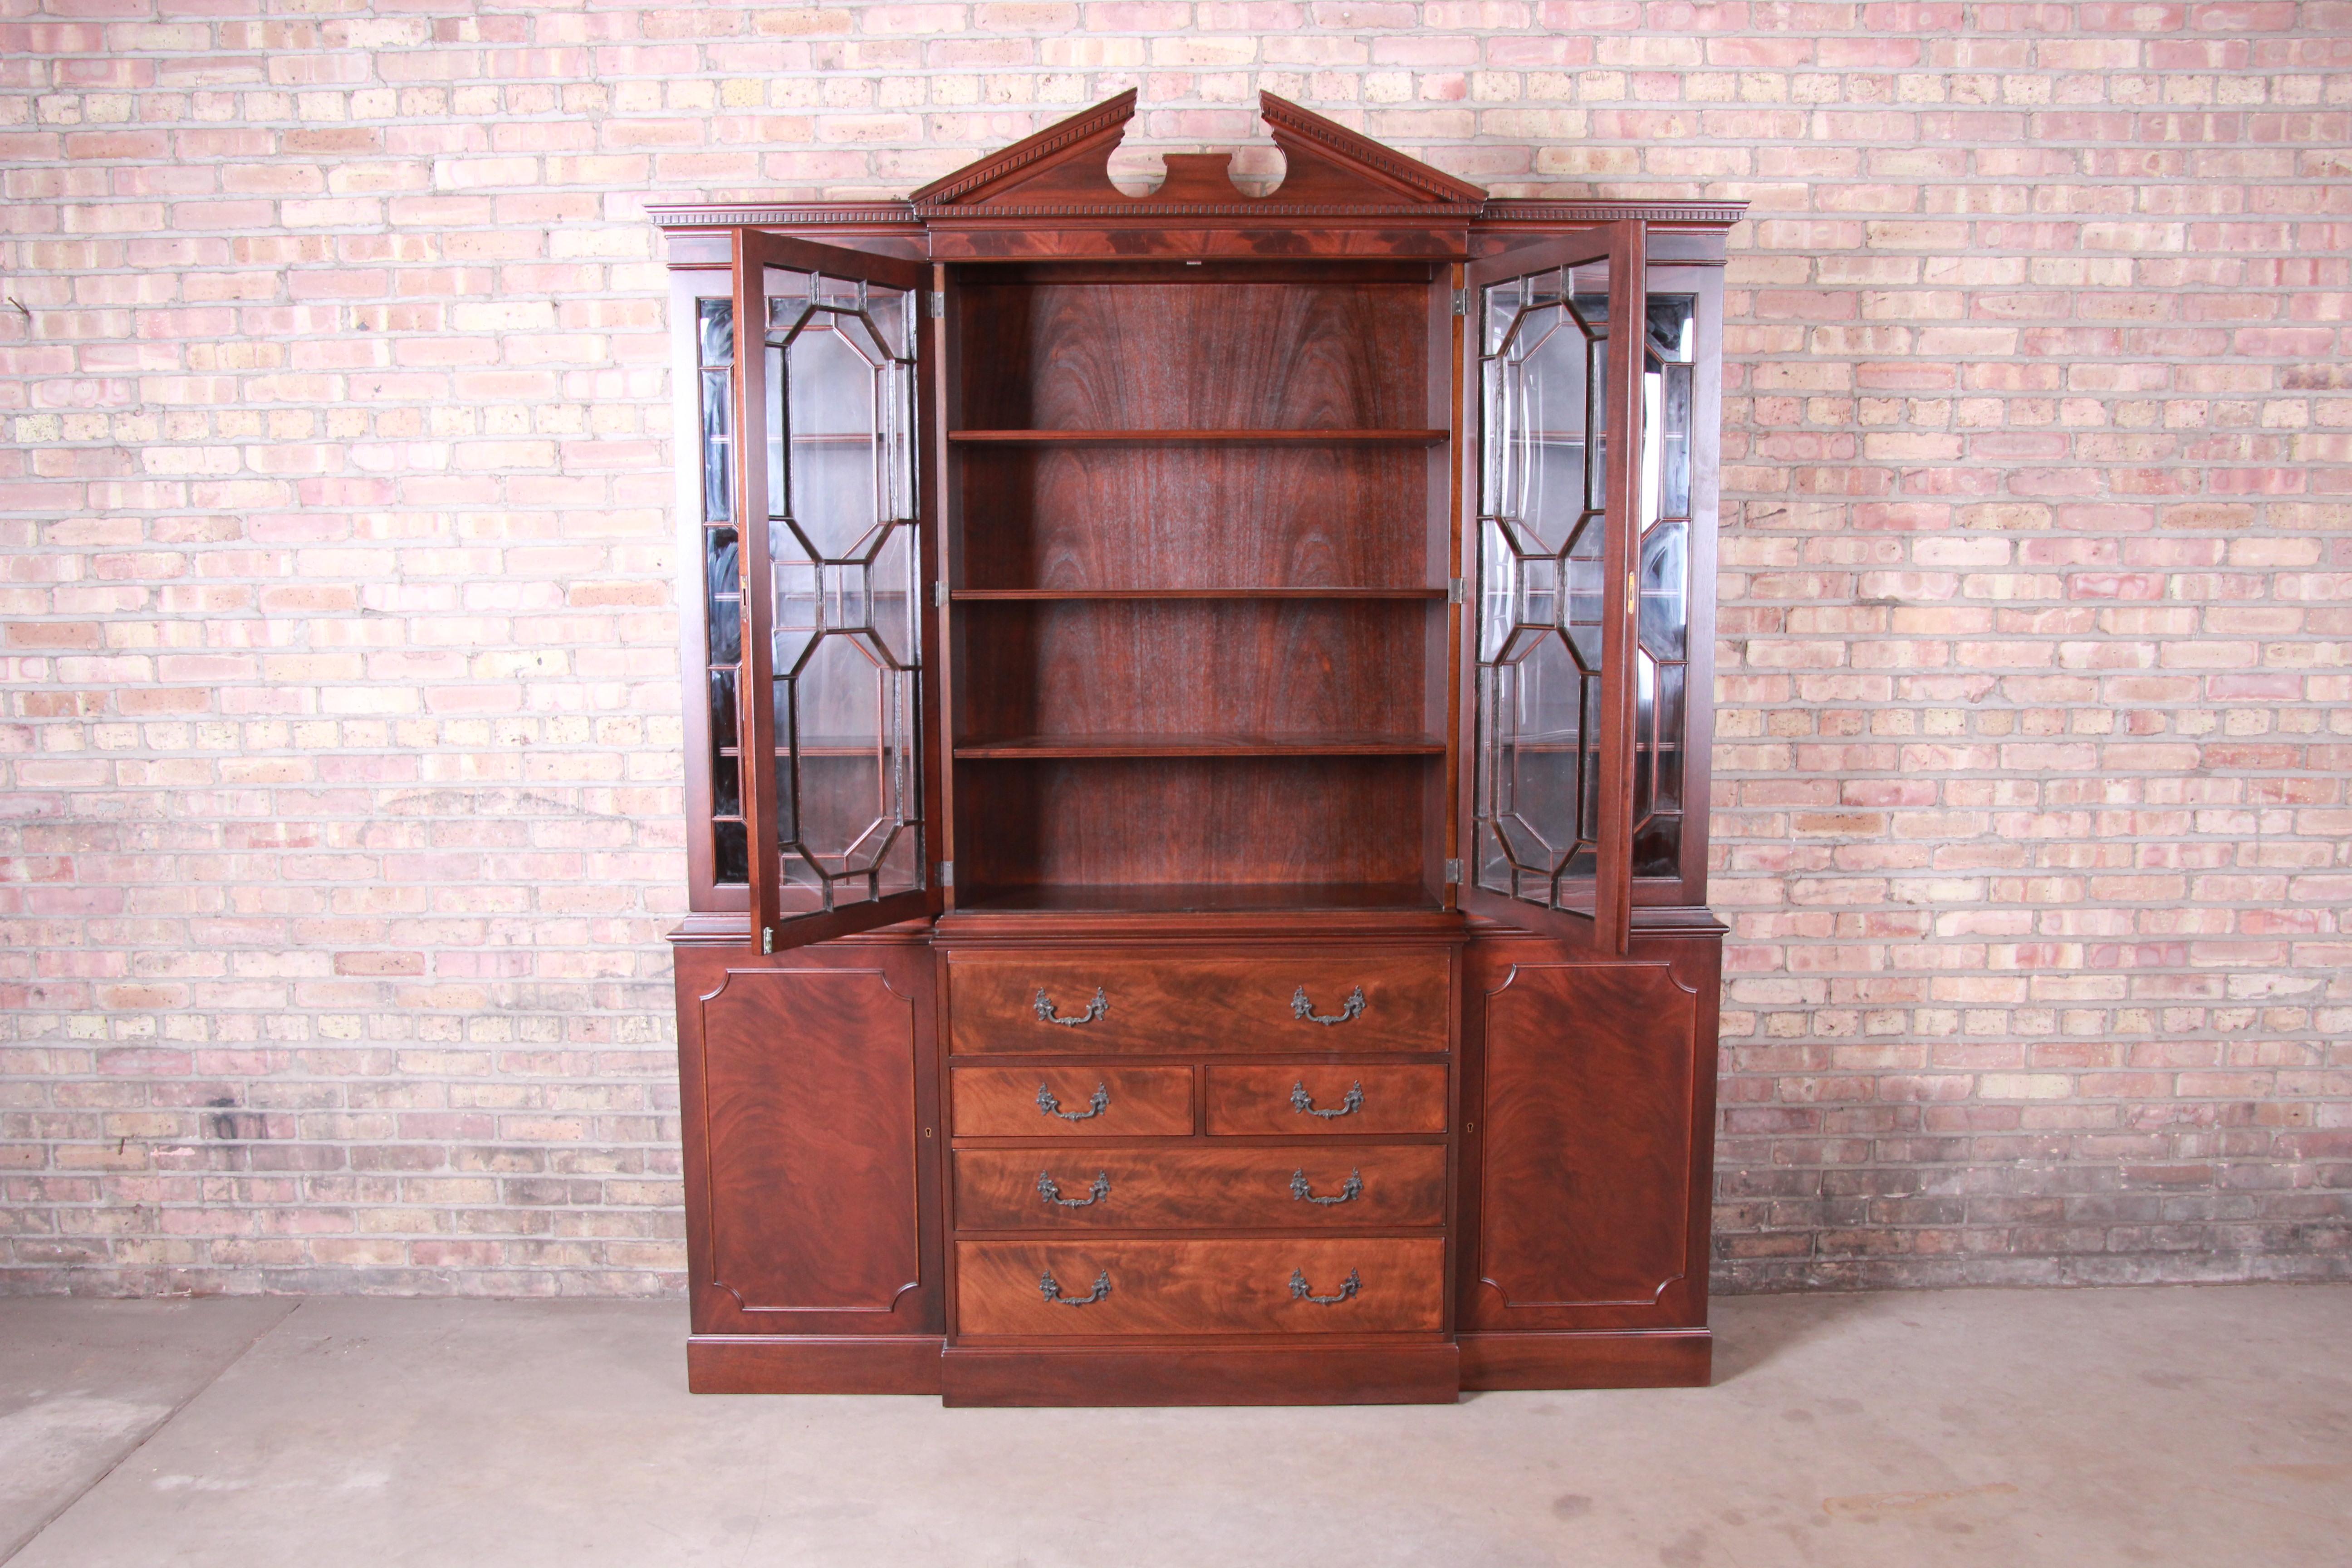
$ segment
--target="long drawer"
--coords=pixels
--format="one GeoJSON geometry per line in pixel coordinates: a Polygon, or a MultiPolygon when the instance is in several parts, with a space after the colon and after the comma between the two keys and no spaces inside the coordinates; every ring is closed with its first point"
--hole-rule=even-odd
{"type": "Polygon", "coordinates": [[[1402,1238],[1300,1237],[1185,1241],[1052,1239],[957,1243],[958,1330],[961,1334],[1039,1336],[1434,1331],[1443,1326],[1444,1240],[1434,1237],[1402,1238]]]}
{"type": "Polygon", "coordinates": [[[1434,1143],[1309,1148],[1087,1147],[1045,1150],[961,1150],[953,1154],[955,1225],[968,1230],[1177,1229],[1438,1226],[1445,1220],[1445,1147],[1434,1143]]]}
{"type": "Polygon", "coordinates": [[[950,1048],[958,1054],[1166,1054],[1282,1051],[1434,1052],[1449,1048],[1450,957],[1441,950],[1404,949],[1346,953],[1145,956],[1114,951],[950,952],[948,965],[950,1048]]]}

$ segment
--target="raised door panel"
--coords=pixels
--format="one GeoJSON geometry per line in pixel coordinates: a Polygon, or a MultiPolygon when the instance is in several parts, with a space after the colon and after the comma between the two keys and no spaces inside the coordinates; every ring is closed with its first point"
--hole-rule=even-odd
{"type": "MultiPolygon", "coordinates": [[[[917,1008],[879,968],[730,969],[700,1002],[702,1111],[709,1212],[709,1284],[731,1298],[749,1326],[776,1332],[816,1331],[820,1326],[793,1321],[808,1315],[891,1315],[922,1279],[918,1190],[917,1008]]],[[[877,1322],[877,1332],[898,1330],[896,1322],[877,1322]]],[[[827,1333],[854,1324],[827,1323],[827,1333]]]]}
{"type": "Polygon", "coordinates": [[[1701,1000],[1664,963],[1520,963],[1505,965],[1486,994],[1477,1091],[1473,1149],[1478,1188],[1474,1284],[1465,1300],[1465,1327],[1531,1329],[1663,1325],[1680,1321],[1693,1307],[1694,1049],[1701,1000]]]}

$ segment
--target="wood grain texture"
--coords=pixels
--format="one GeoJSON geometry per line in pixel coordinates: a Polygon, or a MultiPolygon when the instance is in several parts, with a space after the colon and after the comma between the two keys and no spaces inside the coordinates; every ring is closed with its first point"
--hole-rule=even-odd
{"type": "Polygon", "coordinates": [[[716,994],[700,1002],[701,1085],[710,1218],[708,1279],[750,1311],[887,1312],[920,1279],[917,1185],[916,1016],[913,999],[896,992],[879,969],[740,969],[726,972],[716,994]]]}
{"type": "Polygon", "coordinates": [[[1439,648],[1431,605],[1409,601],[1214,600],[1112,601],[978,603],[961,611],[962,689],[958,713],[959,749],[996,737],[1064,738],[1247,736],[1309,742],[1327,736],[1429,745],[1444,723],[1441,685],[1430,677],[1429,656],[1439,648]]]}
{"type": "Polygon", "coordinates": [[[688,1391],[702,1394],[920,1394],[941,1393],[941,1336],[772,1336],[769,1335],[692,1335],[688,1345],[688,1391]]]}
{"type": "Polygon", "coordinates": [[[1446,1129],[1446,1068],[1440,1065],[1351,1064],[1345,1065],[1265,1067],[1212,1066],[1208,1070],[1208,1130],[1213,1134],[1336,1135],[1437,1132],[1446,1129]],[[1315,1110],[1339,1110],[1352,1088],[1361,1086],[1361,1104],[1355,1111],[1326,1118],[1295,1107],[1291,1097],[1299,1085],[1306,1089],[1315,1110]]]}
{"type": "Polygon", "coordinates": [[[1274,1405],[1454,1404],[1460,1390],[1458,1350],[1451,1342],[1358,1345],[1293,1344],[1272,1347],[1260,1345],[1013,1349],[970,1345],[950,1346],[941,1359],[943,1405],[953,1407],[1274,1405]]]}
{"type": "Polygon", "coordinates": [[[1296,585],[1410,586],[1443,580],[1440,553],[1431,547],[1425,513],[1432,459],[1424,451],[1393,448],[1193,447],[1150,448],[962,449],[963,587],[1185,587],[1296,585]]]}
{"type": "Polygon", "coordinates": [[[1109,1240],[964,1241],[955,1244],[959,1335],[1083,1336],[1139,1334],[1435,1332],[1443,1326],[1444,1242],[1439,1238],[1316,1238],[1191,1241],[1109,1240]],[[1050,1274],[1067,1298],[1085,1297],[1105,1272],[1111,1278],[1108,1295],[1087,1306],[1045,1300],[1040,1277],[1050,1274]],[[1301,1272],[1314,1296],[1339,1295],[1351,1269],[1360,1282],[1352,1297],[1328,1305],[1296,1299],[1289,1287],[1294,1271],[1301,1272]]]}
{"type": "Polygon", "coordinates": [[[967,282],[959,328],[966,378],[961,428],[1003,430],[1422,429],[1429,426],[1422,322],[1427,285],[1367,282],[1098,284],[967,282]]]}
{"type": "Polygon", "coordinates": [[[962,1230],[1030,1229],[1265,1228],[1318,1229],[1443,1225],[1446,1216],[1446,1149],[1441,1144],[1297,1148],[1198,1148],[1074,1147],[1065,1150],[961,1150],[953,1154],[954,1224],[962,1230]],[[1039,1174],[1050,1174],[1064,1199],[1087,1200],[1098,1176],[1108,1180],[1107,1195],[1080,1208],[1050,1202],[1038,1190],[1039,1174]],[[1297,1196],[1293,1179],[1305,1175],[1314,1199],[1339,1197],[1352,1177],[1361,1184],[1355,1198],[1324,1205],[1297,1196]]]}
{"type": "Polygon", "coordinates": [[[1614,1308],[1640,1314],[1657,1311],[1666,1290],[1686,1278],[1691,1252],[1694,1036],[1698,1000],[1661,963],[1514,964],[1500,988],[1486,997],[1475,1153],[1481,1198],[1471,1307],[1477,1327],[1554,1327],[1514,1321],[1516,1310],[1614,1308]]]}
{"type": "Polygon", "coordinates": [[[1423,1052],[1446,1050],[1452,1031],[1448,953],[1442,948],[1359,951],[1272,950],[1245,956],[1214,953],[1143,957],[1121,952],[949,950],[947,967],[950,1051],[960,1055],[999,1053],[1171,1054],[1282,1051],[1423,1052]],[[1035,1014],[1035,996],[1043,990],[1059,1016],[1082,1016],[1098,988],[1106,999],[1101,1017],[1072,1026],[1044,1023],[1035,1014]],[[1352,992],[1361,989],[1366,1001],[1360,1014],[1346,1023],[1323,1026],[1297,1017],[1294,998],[1303,987],[1317,1016],[1340,1016],[1352,992]]]}
{"type": "Polygon", "coordinates": [[[1054,1067],[1050,1068],[956,1068],[950,1073],[952,1125],[955,1135],[1053,1138],[1189,1135],[1193,1130],[1192,1072],[1182,1068],[1054,1067]],[[1040,1088],[1049,1089],[1064,1113],[1087,1112],[1097,1088],[1108,1089],[1108,1104],[1101,1112],[1076,1121],[1042,1108],[1037,1100],[1040,1088]]]}
{"type": "Polygon", "coordinates": [[[1388,885],[1425,882],[1424,821],[1442,807],[1443,764],[1427,758],[1308,758],[968,760],[957,763],[958,895],[980,899],[1013,888],[1176,883],[1388,885]]]}
{"type": "Polygon", "coordinates": [[[1674,1387],[1703,1387],[1710,1384],[1712,1335],[1706,1329],[1577,1332],[1475,1332],[1460,1334],[1462,1387],[1468,1391],[1674,1387]]]}

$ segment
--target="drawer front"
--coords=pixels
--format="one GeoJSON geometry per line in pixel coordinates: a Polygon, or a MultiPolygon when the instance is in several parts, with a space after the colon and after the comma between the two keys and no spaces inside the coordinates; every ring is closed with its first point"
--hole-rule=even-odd
{"type": "Polygon", "coordinates": [[[1053,1335],[1437,1331],[1443,1324],[1444,1241],[1439,1237],[1372,1239],[1307,1237],[1255,1240],[1089,1242],[1077,1239],[960,1242],[956,1247],[959,1331],[967,1335],[1053,1335]]]}
{"type": "Polygon", "coordinates": [[[1444,1131],[1446,1125],[1446,1068],[1441,1065],[1343,1065],[1296,1067],[1211,1066],[1208,1069],[1208,1131],[1213,1134],[1385,1134],[1444,1131]]]}
{"type": "Polygon", "coordinates": [[[967,1150],[954,1153],[955,1225],[963,1229],[1262,1228],[1435,1226],[1444,1223],[1446,1149],[1441,1144],[1334,1148],[1073,1148],[1049,1151],[967,1150]]]}
{"type": "Polygon", "coordinates": [[[1185,1136],[1193,1131],[1192,1072],[1185,1068],[1053,1067],[1049,1068],[955,1068],[951,1073],[951,1129],[958,1136],[1081,1137],[1144,1135],[1185,1136]]]}
{"type": "Polygon", "coordinates": [[[951,1049],[959,1054],[1262,1052],[1265,1051],[1434,1052],[1449,1048],[1451,1012],[1448,952],[1418,949],[1344,954],[1145,957],[1113,952],[987,952],[949,956],[949,1002],[951,1049]]]}

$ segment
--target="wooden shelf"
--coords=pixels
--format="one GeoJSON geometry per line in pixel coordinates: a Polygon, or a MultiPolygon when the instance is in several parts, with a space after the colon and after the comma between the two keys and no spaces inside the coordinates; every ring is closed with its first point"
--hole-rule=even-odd
{"type": "Polygon", "coordinates": [[[1171,445],[1234,444],[1279,445],[1435,445],[1446,442],[1451,433],[1444,429],[1291,429],[1256,428],[1181,430],[978,429],[950,431],[948,439],[956,443],[1045,446],[1171,445]]]}
{"type": "Polygon", "coordinates": [[[1104,600],[1319,600],[1428,601],[1444,600],[1448,591],[1442,587],[1252,587],[1221,588],[953,589],[950,596],[955,601],[989,602],[1044,602],[1104,600]]]}
{"type": "Polygon", "coordinates": [[[1436,736],[1337,735],[1307,736],[1150,735],[978,737],[957,743],[953,751],[958,759],[1031,760],[1065,759],[1370,756],[1443,755],[1446,747],[1436,736]]]}
{"type": "Polygon", "coordinates": [[[1098,913],[1213,913],[1333,910],[1434,910],[1440,905],[1421,885],[1411,883],[1276,883],[1156,884],[1056,884],[982,887],[957,892],[957,910],[970,912],[1098,913]]]}

